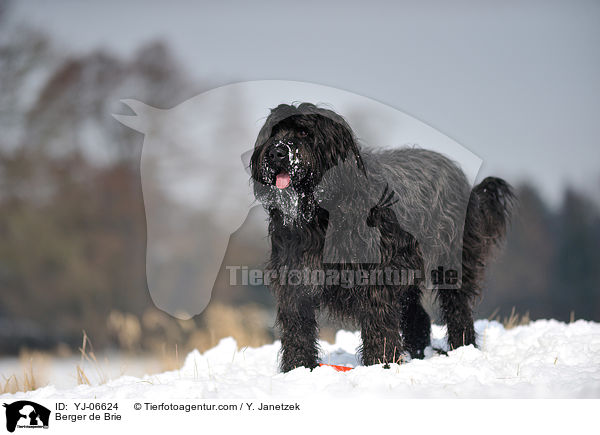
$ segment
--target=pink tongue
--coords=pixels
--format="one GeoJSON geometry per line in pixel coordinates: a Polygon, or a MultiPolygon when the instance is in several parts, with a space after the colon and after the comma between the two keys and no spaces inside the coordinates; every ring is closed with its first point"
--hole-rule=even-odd
{"type": "Polygon", "coordinates": [[[276,187],[280,189],[284,189],[289,186],[290,182],[290,175],[286,173],[281,173],[276,176],[276,187]]]}

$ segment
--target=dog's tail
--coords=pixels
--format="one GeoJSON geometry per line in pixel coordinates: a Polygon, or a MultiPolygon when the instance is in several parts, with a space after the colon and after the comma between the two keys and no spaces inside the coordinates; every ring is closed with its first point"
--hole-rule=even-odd
{"type": "Polygon", "coordinates": [[[499,178],[493,177],[487,177],[478,185],[473,189],[467,212],[467,215],[474,213],[478,215],[480,235],[495,245],[504,240],[509,222],[515,205],[515,195],[510,185],[505,181],[499,178]],[[477,207],[477,210],[472,210],[471,207],[477,207]]]}
{"type": "Polygon", "coordinates": [[[463,239],[462,263],[463,271],[463,288],[467,289],[475,294],[480,294],[481,287],[487,262],[504,240],[515,203],[515,196],[513,190],[508,183],[501,179],[489,176],[472,190],[469,201],[466,216],[463,239]]]}

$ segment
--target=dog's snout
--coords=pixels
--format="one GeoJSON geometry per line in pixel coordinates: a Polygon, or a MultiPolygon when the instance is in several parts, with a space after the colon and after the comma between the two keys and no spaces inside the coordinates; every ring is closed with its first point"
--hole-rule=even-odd
{"type": "Polygon", "coordinates": [[[280,146],[275,146],[271,148],[268,152],[268,156],[272,161],[276,162],[280,161],[284,159],[288,156],[288,151],[286,147],[279,145],[280,146]]]}

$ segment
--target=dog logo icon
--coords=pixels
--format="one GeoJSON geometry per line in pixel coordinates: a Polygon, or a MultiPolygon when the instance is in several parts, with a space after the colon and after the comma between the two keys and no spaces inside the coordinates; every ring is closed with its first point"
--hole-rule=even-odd
{"type": "Polygon", "coordinates": [[[6,416],[6,427],[9,432],[14,432],[16,428],[48,428],[50,415],[50,410],[43,406],[35,402],[22,400],[23,401],[17,401],[10,404],[4,404],[6,416]]]}
{"type": "MultiPolygon", "coordinates": [[[[308,175],[313,168],[297,148],[288,144],[290,137],[278,137],[269,159],[276,159],[284,166],[261,182],[251,182],[251,160],[256,144],[268,140],[272,129],[264,127],[265,120],[282,101],[325,101],[345,116],[356,137],[342,136],[358,148],[358,144],[389,150],[407,146],[441,153],[457,164],[466,176],[463,186],[473,186],[482,162],[480,158],[440,132],[410,116],[380,102],[342,90],[309,83],[273,80],[234,83],[206,91],[167,109],[154,107],[133,99],[121,100],[130,114],[113,114],[114,118],[124,125],[144,135],[139,167],[146,221],[146,276],[149,293],[156,307],[184,321],[203,312],[209,302],[219,274],[228,265],[224,264],[232,235],[257,216],[264,222],[267,218],[265,204],[276,205],[287,225],[305,222],[319,208],[328,211],[330,222],[323,254],[327,264],[379,264],[381,260],[381,222],[398,226],[417,239],[429,267],[459,270],[463,239],[457,234],[460,227],[460,213],[465,213],[468,192],[452,201],[439,190],[454,184],[440,180],[441,173],[431,165],[428,179],[422,178],[417,193],[427,192],[427,184],[434,184],[438,190],[436,207],[423,206],[429,199],[404,190],[385,176],[367,179],[350,164],[335,168],[323,178],[308,175]],[[357,204],[362,205],[343,214],[337,204],[357,204]],[[302,181],[319,184],[318,190],[300,188],[302,181]],[[450,220],[444,212],[449,201],[454,211],[450,220]],[[339,189],[339,180],[349,178],[348,183],[339,189]],[[449,242],[440,243],[440,233],[449,238],[449,242]],[[400,197],[412,200],[403,204],[396,202],[400,197]],[[336,193],[353,201],[343,203],[336,193]],[[318,204],[313,200],[313,193],[320,195],[318,204]]],[[[311,136],[312,143],[333,143],[337,133],[343,134],[346,130],[328,117],[320,117],[323,126],[314,130],[319,136],[311,136]]],[[[258,259],[260,263],[269,256],[266,242],[258,259]]],[[[414,165],[412,173],[419,171],[419,160],[413,157],[414,165]]],[[[306,143],[309,138],[296,138],[306,143]]]]}

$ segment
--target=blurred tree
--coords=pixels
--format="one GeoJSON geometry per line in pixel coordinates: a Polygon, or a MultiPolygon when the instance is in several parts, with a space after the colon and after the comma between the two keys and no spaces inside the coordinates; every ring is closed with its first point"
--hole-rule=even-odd
{"type": "Polygon", "coordinates": [[[569,314],[566,310],[573,309],[577,318],[594,319],[600,318],[599,304],[600,300],[600,239],[599,235],[600,227],[600,216],[597,205],[581,194],[576,192],[572,189],[567,189],[558,218],[557,242],[558,246],[558,252],[552,268],[554,281],[550,287],[552,308],[551,312],[554,317],[565,320],[569,314]]]}
{"type": "Polygon", "coordinates": [[[553,226],[554,218],[534,188],[527,184],[517,187],[518,204],[507,237],[506,245],[499,255],[498,261],[492,264],[487,274],[487,284],[479,311],[486,317],[499,308],[501,315],[508,315],[513,307],[522,314],[529,311],[532,317],[545,317],[551,308],[547,293],[552,281],[552,268],[556,250],[553,226]]]}
{"type": "Polygon", "coordinates": [[[2,131],[2,139],[0,143],[2,152],[8,152],[13,151],[21,145],[25,132],[26,114],[34,106],[40,88],[51,75],[61,61],[42,33],[19,27],[1,25],[0,30],[0,131],[2,131]]]}
{"type": "Polygon", "coordinates": [[[9,5],[9,1],[7,0],[0,0],[0,23],[2,23],[6,15],[9,5]]]}
{"type": "Polygon", "coordinates": [[[154,43],[142,48],[130,63],[101,52],[62,61],[42,35],[20,28],[18,37],[3,38],[0,48],[0,124],[5,134],[0,141],[0,322],[25,325],[0,338],[0,350],[15,349],[15,341],[22,345],[51,346],[62,340],[76,346],[84,328],[99,348],[110,343],[106,323],[110,310],[115,309],[141,317],[152,304],[145,284],[145,220],[139,172],[142,136],[114,121],[110,114],[122,109],[118,99],[132,97],[165,107],[173,104],[192,90],[164,44],[154,43]],[[34,75],[39,83],[32,87],[34,75]]]}
{"type": "MultiPolygon", "coordinates": [[[[77,347],[84,329],[97,347],[127,343],[128,348],[156,347],[156,343],[143,334],[156,334],[157,330],[180,331],[167,334],[168,340],[185,340],[182,323],[168,316],[157,316],[146,286],[145,271],[146,228],[139,169],[142,136],[114,120],[110,114],[125,110],[118,101],[123,98],[134,98],[162,108],[172,107],[194,94],[192,87],[164,44],[152,43],[142,47],[129,62],[100,51],[63,60],[42,35],[21,28],[18,37],[5,38],[0,45],[2,60],[0,64],[0,124],[5,134],[0,140],[0,325],[12,325],[0,331],[0,351],[17,352],[20,346],[51,347],[61,341],[77,347]],[[142,345],[133,346],[129,337],[123,337],[122,322],[132,326],[139,319],[142,345]],[[147,319],[162,319],[160,329],[147,319]]],[[[236,287],[225,291],[236,296],[234,302],[242,304],[255,298],[247,292],[254,289],[236,287]]],[[[214,231],[223,230],[206,215],[193,216],[198,227],[214,226],[214,231]]],[[[254,246],[240,237],[246,261],[253,256],[254,246]]],[[[229,105],[230,116],[238,116],[235,98],[229,105]]],[[[190,323],[207,324],[202,315],[190,323]]],[[[210,246],[192,248],[206,250],[205,255],[211,255],[210,246]]],[[[164,218],[165,225],[178,224],[164,218]]],[[[191,237],[181,242],[190,244],[191,237]]]]}

